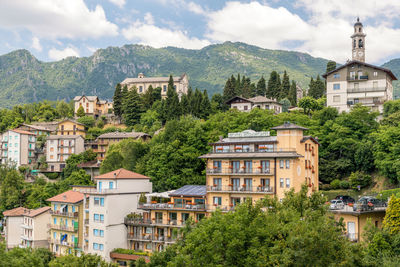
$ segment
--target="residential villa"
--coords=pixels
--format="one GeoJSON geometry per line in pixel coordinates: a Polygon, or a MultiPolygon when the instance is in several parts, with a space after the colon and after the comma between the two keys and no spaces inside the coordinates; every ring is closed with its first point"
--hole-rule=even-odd
{"type": "Polygon", "coordinates": [[[80,96],[75,96],[74,101],[74,114],[76,115],[79,108],[80,107],[82,106],[86,115],[90,116],[99,117],[99,116],[111,113],[113,108],[113,102],[110,102],[106,100],[101,100],[96,96],[87,96],[84,95],[80,96]]]}
{"type": "Polygon", "coordinates": [[[50,221],[51,216],[50,213],[50,207],[47,206],[45,207],[38,208],[34,210],[27,210],[23,215],[23,221],[20,227],[22,228],[21,241],[20,247],[25,248],[49,248],[48,237],[48,230],[47,226],[50,221]]]}
{"type": "Polygon", "coordinates": [[[5,132],[1,135],[1,164],[9,163],[13,163],[18,167],[22,165],[28,165],[34,163],[35,156],[35,152],[36,134],[23,130],[15,129],[13,130],[9,130],[5,132]]]}
{"type": "Polygon", "coordinates": [[[70,156],[74,154],[78,154],[84,152],[84,138],[80,135],[51,135],[47,137],[46,144],[46,161],[48,165],[48,171],[53,172],[61,172],[65,167],[66,161],[70,156]]]}
{"type": "Polygon", "coordinates": [[[136,211],[139,197],[142,193],[152,193],[152,184],[149,177],[123,169],[119,169],[114,171],[97,176],[94,178],[96,185],[95,189],[84,191],[87,196],[88,203],[86,213],[85,227],[84,231],[87,242],[85,242],[85,252],[99,255],[110,262],[110,252],[117,248],[127,248],[127,230],[124,224],[124,219],[127,214],[132,211],[136,211]]]}
{"type": "MultiPolygon", "coordinates": [[[[167,95],[167,91],[168,87],[169,77],[145,77],[143,73],[139,73],[138,78],[127,78],[121,82],[121,86],[127,86],[128,90],[130,90],[134,87],[136,87],[138,93],[141,94],[145,93],[151,85],[154,88],[161,87],[161,94],[164,99],[167,95]]],[[[188,88],[188,78],[185,72],[180,76],[173,76],[174,87],[180,99],[183,94],[187,94],[188,88]]]]}
{"type": "Polygon", "coordinates": [[[83,124],[71,119],[65,119],[65,120],[58,122],[56,133],[56,135],[80,135],[83,137],[87,136],[86,135],[86,132],[84,124],[83,124]]]}
{"type": "Polygon", "coordinates": [[[23,221],[25,212],[29,209],[27,209],[23,207],[19,207],[10,210],[4,211],[3,214],[4,218],[3,219],[3,233],[7,249],[12,249],[10,248],[18,247],[21,243],[21,225],[23,224],[24,220],[23,221]]]}
{"type": "Polygon", "coordinates": [[[373,111],[377,111],[383,113],[383,103],[393,99],[393,90],[392,81],[397,80],[394,74],[388,69],[365,63],[365,39],[366,35],[363,30],[363,25],[358,19],[354,26],[354,33],[351,37],[352,41],[352,60],[341,66],[323,75],[326,80],[327,86],[327,106],[334,107],[340,112],[348,112],[355,104],[361,104],[370,107],[373,111]]]}
{"type": "Polygon", "coordinates": [[[251,98],[247,99],[243,97],[239,96],[236,96],[227,101],[226,104],[230,105],[230,108],[236,109],[240,111],[248,112],[255,108],[270,110],[273,110],[275,114],[278,114],[282,112],[282,106],[278,101],[273,99],[269,99],[263,96],[258,96],[251,98]]]}
{"type": "Polygon", "coordinates": [[[49,230],[49,239],[48,239],[50,251],[58,255],[76,254],[79,255],[82,250],[84,242],[83,236],[84,212],[84,204],[85,195],[77,190],[69,190],[46,200],[51,203],[51,219],[48,226],[49,230]]]}

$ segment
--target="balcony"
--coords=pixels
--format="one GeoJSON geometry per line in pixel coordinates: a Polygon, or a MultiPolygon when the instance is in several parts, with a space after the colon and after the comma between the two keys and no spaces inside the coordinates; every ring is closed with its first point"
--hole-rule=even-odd
{"type": "Polygon", "coordinates": [[[205,211],[205,204],[198,204],[194,203],[180,204],[174,203],[168,202],[170,203],[139,203],[138,205],[138,209],[153,210],[201,210],[205,211]]]}
{"type": "Polygon", "coordinates": [[[89,225],[89,219],[85,219],[84,222],[85,225],[89,225]]]}
{"type": "Polygon", "coordinates": [[[207,211],[213,211],[217,210],[217,209],[222,211],[225,212],[234,211],[235,209],[235,205],[231,204],[232,205],[220,205],[215,204],[211,205],[207,205],[207,211]]]}
{"type": "Polygon", "coordinates": [[[59,239],[55,239],[49,238],[48,239],[49,244],[55,244],[59,245],[64,246],[75,248],[79,248],[79,246],[77,242],[70,242],[62,241],[62,243],[59,239]]]}
{"type": "Polygon", "coordinates": [[[172,243],[176,241],[177,237],[165,236],[160,236],[157,234],[140,234],[128,233],[127,235],[127,239],[130,240],[135,241],[139,241],[158,242],[170,242],[172,243]]]}
{"type": "Polygon", "coordinates": [[[22,240],[33,241],[33,236],[31,236],[21,235],[21,238],[22,240]]]}
{"type": "Polygon", "coordinates": [[[368,88],[347,88],[347,93],[359,93],[376,92],[382,92],[387,90],[387,88],[385,87],[370,87],[368,88]]]}
{"type": "Polygon", "coordinates": [[[78,226],[73,227],[62,225],[48,224],[48,228],[56,230],[59,230],[71,232],[77,232],[78,230],[78,226]]]}
{"type": "Polygon", "coordinates": [[[274,174],[273,170],[269,169],[255,168],[234,168],[228,167],[230,168],[216,168],[206,169],[206,174],[229,175],[274,175],[274,174]]]}
{"type": "Polygon", "coordinates": [[[363,100],[359,101],[349,100],[347,101],[347,105],[354,105],[358,104],[370,106],[376,105],[380,105],[384,104],[385,101],[382,99],[376,99],[378,100],[366,101],[363,100]]]}
{"type": "Polygon", "coordinates": [[[358,76],[347,76],[347,81],[363,81],[368,80],[369,76],[368,78],[368,75],[362,75],[358,76]]]}
{"type": "Polygon", "coordinates": [[[56,211],[50,210],[50,214],[52,215],[61,216],[73,218],[78,218],[79,214],[78,212],[66,212],[56,211]]]}
{"type": "Polygon", "coordinates": [[[148,226],[153,226],[178,227],[182,227],[185,225],[185,221],[180,220],[178,224],[178,220],[164,219],[158,219],[154,218],[152,219],[132,218],[125,218],[124,222],[126,225],[141,226],[139,225],[148,226]]]}
{"type": "Polygon", "coordinates": [[[270,153],[289,152],[296,152],[296,149],[294,148],[283,148],[263,149],[256,149],[248,148],[242,149],[244,148],[239,149],[237,148],[221,149],[221,150],[217,148],[215,151],[211,151],[211,153],[216,153],[220,154],[229,153],[265,153],[267,157],[268,155],[266,154],[270,153]]]}
{"type": "Polygon", "coordinates": [[[21,224],[21,227],[27,229],[33,229],[33,225],[21,224]]]}
{"type": "Polygon", "coordinates": [[[207,186],[207,192],[211,192],[232,193],[246,193],[246,194],[250,193],[255,194],[253,193],[264,194],[270,194],[274,193],[274,188],[270,186],[249,186],[241,185],[243,186],[227,185],[222,185],[220,186],[207,186]]]}

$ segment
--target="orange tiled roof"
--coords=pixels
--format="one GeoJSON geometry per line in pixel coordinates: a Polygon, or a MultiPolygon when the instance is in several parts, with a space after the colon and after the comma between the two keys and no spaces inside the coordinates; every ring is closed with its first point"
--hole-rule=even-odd
{"type": "Polygon", "coordinates": [[[3,212],[3,215],[6,217],[21,216],[26,212],[30,209],[28,209],[23,207],[19,207],[9,210],[3,212]]]}
{"type": "Polygon", "coordinates": [[[98,176],[94,177],[94,179],[150,179],[150,178],[141,174],[136,173],[131,171],[126,170],[126,169],[121,168],[114,171],[109,172],[98,176]]]}
{"type": "Polygon", "coordinates": [[[12,130],[10,130],[17,133],[31,135],[35,135],[35,134],[24,130],[14,129],[12,130]]]}
{"type": "Polygon", "coordinates": [[[65,192],[64,192],[51,198],[47,199],[47,201],[52,202],[73,203],[76,203],[82,201],[84,198],[84,194],[80,192],[72,190],[70,190],[65,192]]]}
{"type": "Polygon", "coordinates": [[[34,210],[29,210],[24,213],[24,216],[33,217],[34,217],[43,213],[51,209],[51,207],[47,206],[45,207],[38,208],[34,210]]]}

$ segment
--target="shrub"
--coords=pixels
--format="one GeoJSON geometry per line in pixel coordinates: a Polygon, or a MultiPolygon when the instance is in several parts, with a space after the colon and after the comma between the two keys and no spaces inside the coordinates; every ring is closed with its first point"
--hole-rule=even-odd
{"type": "Polygon", "coordinates": [[[340,187],[341,181],[338,179],[333,180],[330,184],[331,188],[334,189],[339,189],[340,187]]]}
{"type": "Polygon", "coordinates": [[[396,188],[394,189],[384,190],[380,192],[377,196],[378,199],[386,201],[390,197],[393,195],[397,197],[400,197],[400,188],[396,188]]]}
{"type": "Polygon", "coordinates": [[[350,185],[350,183],[349,182],[344,180],[345,181],[340,181],[340,188],[345,189],[349,189],[350,185]]]}
{"type": "Polygon", "coordinates": [[[325,191],[331,190],[331,185],[329,184],[323,184],[320,186],[320,190],[327,190],[325,191]]]}
{"type": "Polygon", "coordinates": [[[360,188],[364,188],[369,186],[370,185],[371,185],[372,180],[371,176],[362,172],[358,171],[357,172],[353,172],[349,177],[349,181],[351,188],[355,190],[359,188],[357,187],[360,186],[360,188]]]}

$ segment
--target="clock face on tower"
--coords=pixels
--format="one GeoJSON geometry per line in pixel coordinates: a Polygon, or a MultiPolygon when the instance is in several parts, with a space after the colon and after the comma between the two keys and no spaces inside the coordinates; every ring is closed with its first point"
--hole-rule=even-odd
{"type": "Polygon", "coordinates": [[[358,53],[359,56],[362,56],[363,54],[362,50],[361,52],[360,50],[358,53]]]}

